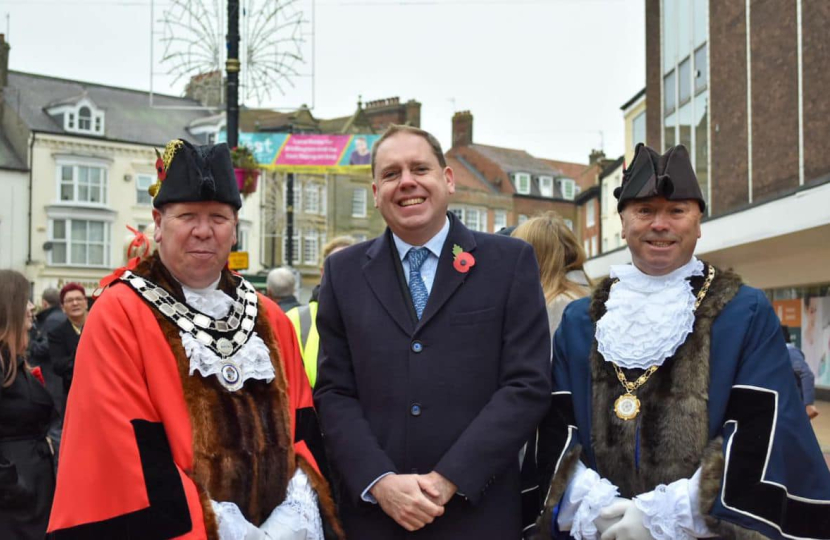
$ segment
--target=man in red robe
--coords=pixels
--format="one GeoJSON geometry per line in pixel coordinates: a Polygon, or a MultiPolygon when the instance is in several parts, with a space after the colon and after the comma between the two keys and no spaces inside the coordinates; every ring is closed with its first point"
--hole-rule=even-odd
{"type": "Polygon", "coordinates": [[[157,163],[159,182],[152,187],[157,254],[116,272],[114,281],[91,310],[77,353],[73,385],[68,402],[57,487],[48,533],[55,539],[277,539],[317,539],[342,538],[330,494],[312,452],[320,443],[310,391],[292,325],[274,303],[256,292],[251,284],[225,268],[229,253],[236,240],[237,210],[242,206],[227,144],[195,147],[178,139],[169,143],[157,163]]]}

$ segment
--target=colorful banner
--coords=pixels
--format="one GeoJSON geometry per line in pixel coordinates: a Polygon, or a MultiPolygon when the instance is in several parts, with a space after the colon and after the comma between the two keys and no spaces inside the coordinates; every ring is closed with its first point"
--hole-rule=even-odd
{"type": "MultiPolygon", "coordinates": [[[[272,170],[324,173],[328,172],[343,173],[365,172],[370,169],[372,147],[380,135],[361,135],[288,134],[282,133],[239,133],[239,144],[250,148],[261,167],[272,170]]],[[[226,140],[226,133],[221,131],[218,138],[220,142],[226,140]]]]}

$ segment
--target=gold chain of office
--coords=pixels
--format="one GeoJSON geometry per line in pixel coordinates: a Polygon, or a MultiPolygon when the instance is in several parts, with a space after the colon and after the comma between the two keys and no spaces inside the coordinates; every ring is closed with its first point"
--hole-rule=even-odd
{"type": "MultiPolygon", "coordinates": [[[[622,420],[632,420],[640,413],[640,402],[634,392],[644,385],[657,370],[660,366],[653,366],[649,368],[633,382],[628,380],[620,367],[612,363],[619,381],[625,390],[624,394],[617,398],[614,405],[615,414],[622,420]]],[[[696,311],[707,294],[716,273],[714,266],[709,265],[708,273],[703,285],[697,294],[694,309],[696,311]]]]}

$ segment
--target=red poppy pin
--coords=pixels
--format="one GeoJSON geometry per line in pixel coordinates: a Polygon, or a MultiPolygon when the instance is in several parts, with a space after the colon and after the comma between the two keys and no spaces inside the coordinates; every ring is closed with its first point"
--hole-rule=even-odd
{"type": "Polygon", "coordinates": [[[476,263],[475,258],[469,253],[464,251],[461,247],[454,243],[453,250],[454,260],[453,265],[456,270],[461,273],[467,273],[476,263]]]}
{"type": "Polygon", "coordinates": [[[43,376],[41,367],[39,366],[32,368],[31,371],[32,375],[39,381],[41,385],[45,386],[45,381],[43,376]]]}

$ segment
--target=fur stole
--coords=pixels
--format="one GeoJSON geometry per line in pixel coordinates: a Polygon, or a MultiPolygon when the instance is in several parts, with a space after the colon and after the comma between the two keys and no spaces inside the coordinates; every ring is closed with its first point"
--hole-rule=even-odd
{"type": "MultiPolygon", "coordinates": [[[[708,409],[709,363],[711,328],[717,316],[738,291],[742,281],[736,274],[718,270],[708,292],[696,312],[693,331],[673,356],[666,361],[636,393],[641,403],[641,412],[635,421],[620,420],[613,412],[614,401],[624,392],[612,365],[604,360],[598,352],[595,339],[590,355],[593,384],[592,403],[592,444],[599,474],[619,487],[621,496],[629,498],[682,478],[690,478],[699,466],[708,442],[708,409]]],[[[613,281],[607,278],[595,291],[589,308],[591,318],[595,323],[605,314],[605,306],[613,281]]],[[[696,295],[704,281],[704,277],[694,277],[691,282],[696,295]]],[[[624,370],[627,380],[635,380],[643,370],[624,370]]]]}
{"type": "MultiPolygon", "coordinates": [[[[261,524],[284,499],[288,483],[295,471],[296,463],[291,434],[291,414],[285,375],[276,338],[266,315],[264,306],[260,304],[254,329],[270,350],[276,378],[270,383],[248,379],[242,391],[227,392],[214,377],[205,378],[197,374],[189,375],[189,360],[183,347],[178,328],[155,309],[152,309],[176,359],[192,428],[193,454],[193,469],[186,472],[195,482],[199,490],[209,538],[216,538],[216,521],[209,500],[235,502],[246,518],[255,525],[261,524]]],[[[186,302],[181,287],[155,254],[132,271],[149,279],[166,290],[182,303],[186,302]]],[[[238,279],[224,269],[218,287],[232,296],[238,279]]]]}

